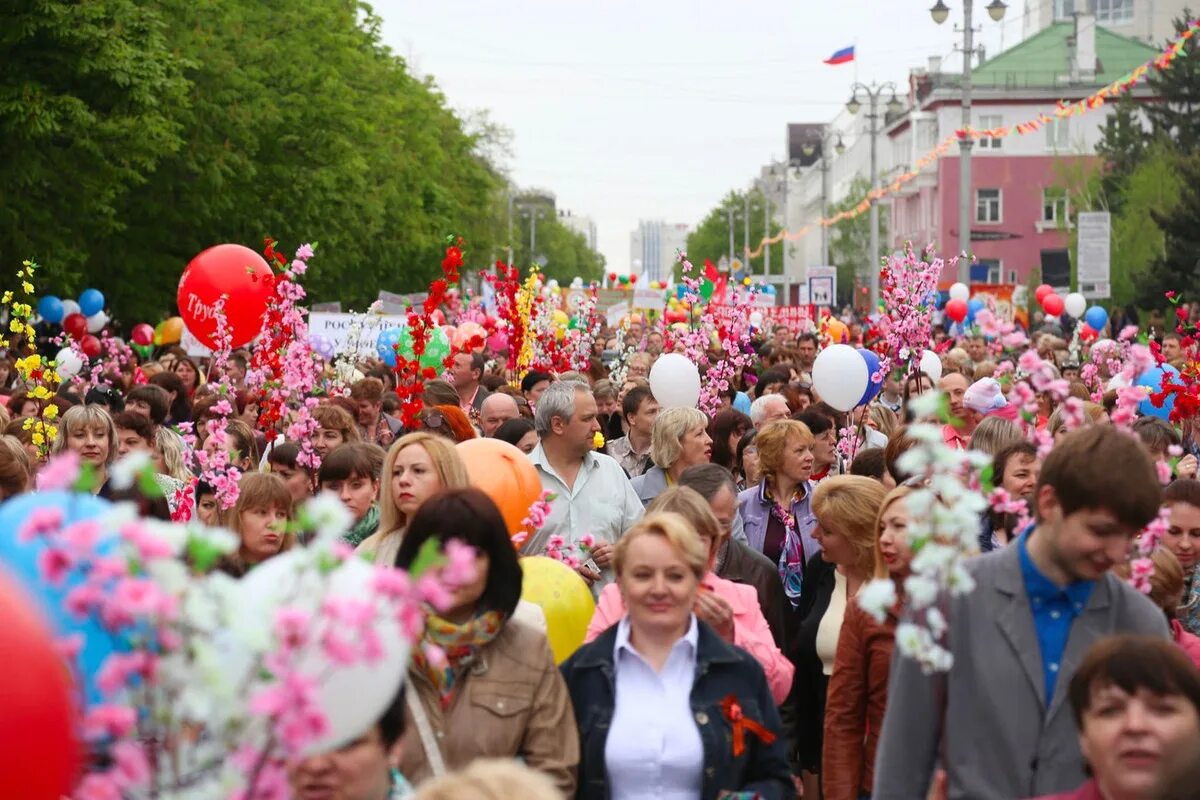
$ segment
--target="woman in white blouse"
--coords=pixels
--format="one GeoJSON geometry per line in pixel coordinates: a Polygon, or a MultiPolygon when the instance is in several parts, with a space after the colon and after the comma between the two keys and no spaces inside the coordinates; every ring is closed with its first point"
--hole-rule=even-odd
{"type": "Polygon", "coordinates": [[[749,654],[725,642],[711,627],[697,620],[693,610],[709,556],[696,531],[679,514],[651,513],[627,531],[614,549],[613,565],[626,613],[620,621],[574,654],[561,668],[568,686],[580,731],[581,751],[577,799],[586,800],[715,800],[725,792],[750,792],[768,800],[791,797],[792,788],[778,713],[761,666],[749,654]]]}

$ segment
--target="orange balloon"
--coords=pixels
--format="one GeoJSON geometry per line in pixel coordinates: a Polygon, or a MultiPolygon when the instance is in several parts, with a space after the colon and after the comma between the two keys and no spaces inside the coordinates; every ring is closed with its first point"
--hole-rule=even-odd
{"type": "Polygon", "coordinates": [[[848,327],[842,322],[835,318],[829,317],[825,325],[825,333],[831,343],[844,343],[848,341],[848,327]]]}
{"type": "Polygon", "coordinates": [[[184,329],[184,323],[181,317],[175,316],[160,322],[155,331],[154,343],[157,345],[168,345],[180,343],[184,329]]]}
{"type": "MultiPolygon", "coordinates": [[[[536,469],[526,455],[515,446],[495,438],[474,438],[459,443],[456,447],[466,466],[471,485],[483,491],[496,503],[505,521],[509,534],[513,536],[525,530],[522,522],[527,518],[531,507],[541,496],[542,485],[536,469]]],[[[530,535],[534,531],[524,531],[530,535]]]]}

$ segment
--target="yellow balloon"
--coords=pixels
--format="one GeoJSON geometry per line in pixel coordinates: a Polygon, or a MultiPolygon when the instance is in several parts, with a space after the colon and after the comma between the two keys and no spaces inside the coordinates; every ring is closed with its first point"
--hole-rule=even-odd
{"type": "Polygon", "coordinates": [[[595,609],[595,603],[590,590],[582,577],[565,564],[544,556],[534,556],[519,559],[523,574],[522,599],[541,607],[547,621],[547,637],[557,665],[561,664],[583,644],[587,628],[595,609]]]}

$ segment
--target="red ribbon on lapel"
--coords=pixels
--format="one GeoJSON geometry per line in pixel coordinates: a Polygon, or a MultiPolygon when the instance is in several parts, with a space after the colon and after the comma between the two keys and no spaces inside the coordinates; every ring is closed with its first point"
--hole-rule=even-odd
{"type": "Polygon", "coordinates": [[[736,696],[731,694],[721,701],[722,712],[726,719],[731,724],[733,737],[733,756],[740,757],[745,751],[745,732],[749,731],[759,738],[765,744],[772,744],[777,736],[758,722],[745,716],[740,705],[737,701],[736,696]]]}

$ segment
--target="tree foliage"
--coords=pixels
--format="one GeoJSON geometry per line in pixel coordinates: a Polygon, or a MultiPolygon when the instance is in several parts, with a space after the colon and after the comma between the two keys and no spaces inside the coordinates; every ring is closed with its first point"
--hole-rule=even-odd
{"type": "Polygon", "coordinates": [[[547,278],[553,278],[565,285],[578,276],[586,282],[603,279],[605,260],[603,256],[589,247],[585,238],[582,234],[563,225],[556,217],[546,213],[536,219],[535,253],[530,250],[529,228],[532,218],[517,216],[514,220],[514,234],[513,239],[514,263],[523,269],[533,264],[541,264],[540,269],[547,278]]]}
{"type": "Polygon", "coordinates": [[[310,297],[363,307],[382,289],[419,290],[436,272],[447,233],[466,237],[472,267],[483,267],[502,252],[505,241],[505,182],[495,153],[503,153],[504,133],[485,117],[473,121],[469,133],[431,80],[418,79],[382,44],[379,22],[368,6],[338,0],[280,3],[239,0],[77,3],[64,0],[28,0],[23,11],[0,11],[0,150],[0,259],[10,264],[32,255],[46,266],[47,289],[67,295],[94,284],[131,323],[169,312],[179,274],[189,259],[207,246],[228,240],[256,246],[267,234],[289,245],[316,239],[325,252],[307,276],[310,297]]]}

